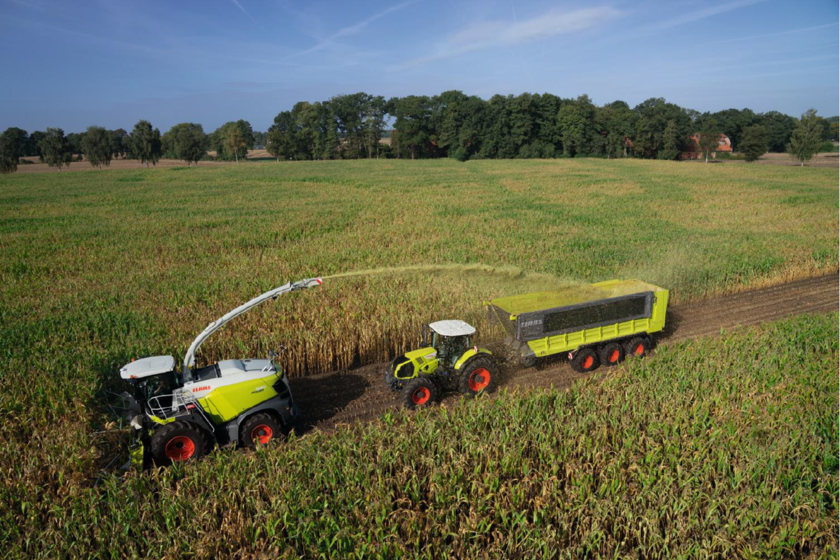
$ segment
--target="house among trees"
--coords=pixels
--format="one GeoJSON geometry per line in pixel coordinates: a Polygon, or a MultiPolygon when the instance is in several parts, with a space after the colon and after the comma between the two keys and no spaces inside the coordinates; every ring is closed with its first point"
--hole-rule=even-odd
{"type": "MultiPolygon", "coordinates": [[[[688,150],[680,153],[679,156],[679,160],[694,159],[701,159],[703,156],[703,152],[700,146],[700,140],[701,136],[699,132],[698,132],[689,137],[688,150]]],[[[716,152],[733,152],[731,142],[728,136],[724,134],[720,134],[717,148],[711,153],[712,157],[716,157],[716,152]]]]}

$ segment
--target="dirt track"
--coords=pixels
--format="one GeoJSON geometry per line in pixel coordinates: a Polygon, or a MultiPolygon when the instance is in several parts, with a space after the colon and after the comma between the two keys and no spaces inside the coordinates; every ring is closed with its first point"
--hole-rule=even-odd
{"type": "MultiPolygon", "coordinates": [[[[658,345],[719,333],[721,329],[758,324],[795,314],[812,313],[823,313],[838,309],[838,276],[834,274],[730,295],[669,309],[666,331],[658,339],[658,345]]],[[[315,428],[329,429],[340,424],[373,420],[392,407],[400,406],[398,395],[390,392],[384,385],[383,372],[388,363],[379,363],[344,372],[337,372],[290,380],[292,390],[303,417],[298,430],[303,433],[315,428]]],[[[499,388],[567,387],[582,376],[573,372],[565,359],[545,360],[536,367],[522,369],[511,364],[505,366],[499,388]]],[[[601,375],[608,370],[600,368],[590,375],[601,375]]],[[[445,401],[459,398],[451,395],[445,401]]]]}

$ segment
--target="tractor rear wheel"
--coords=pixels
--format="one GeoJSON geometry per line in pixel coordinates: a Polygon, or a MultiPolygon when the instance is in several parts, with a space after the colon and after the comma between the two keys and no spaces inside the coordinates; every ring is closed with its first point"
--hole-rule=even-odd
{"type": "Polygon", "coordinates": [[[470,398],[474,397],[481,393],[489,393],[495,390],[497,383],[498,371],[494,360],[488,356],[479,356],[469,361],[464,367],[459,379],[459,389],[461,393],[470,398]]]}
{"type": "Polygon", "coordinates": [[[644,357],[650,352],[650,340],[645,337],[635,337],[624,344],[626,358],[627,357],[644,357]]]}
{"type": "Polygon", "coordinates": [[[267,413],[257,413],[249,417],[240,427],[240,432],[239,441],[242,446],[251,448],[255,448],[259,445],[265,445],[278,438],[281,434],[280,426],[277,420],[271,415],[267,413]]]}
{"type": "Polygon", "coordinates": [[[207,441],[202,429],[189,422],[175,421],[156,430],[151,439],[151,454],[156,464],[163,466],[178,462],[198,459],[208,451],[207,441]]]}
{"type": "Polygon", "coordinates": [[[623,361],[625,356],[625,351],[623,346],[616,342],[611,342],[602,346],[599,351],[600,362],[606,366],[613,366],[617,365],[623,361]]]}
{"type": "Polygon", "coordinates": [[[587,348],[583,348],[576,352],[571,361],[571,366],[573,370],[579,373],[587,373],[593,371],[598,368],[600,364],[598,355],[593,348],[589,347],[587,348]]]}
{"type": "Polygon", "coordinates": [[[430,406],[436,399],[436,387],[430,378],[426,376],[422,376],[414,379],[404,385],[402,391],[402,399],[405,406],[410,409],[422,408],[430,406]]]}

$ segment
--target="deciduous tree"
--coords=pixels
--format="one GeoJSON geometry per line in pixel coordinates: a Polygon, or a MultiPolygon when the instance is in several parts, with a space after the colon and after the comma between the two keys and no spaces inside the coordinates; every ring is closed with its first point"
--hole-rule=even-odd
{"type": "Polygon", "coordinates": [[[112,156],[112,152],[109,133],[105,128],[97,126],[90,126],[87,130],[82,140],[82,149],[85,156],[91,165],[101,169],[103,164],[109,167],[112,156]]]}
{"type": "Polygon", "coordinates": [[[823,129],[820,120],[815,109],[809,109],[802,117],[793,132],[790,139],[787,150],[790,155],[803,166],[806,162],[811,160],[818,152],[822,142],[823,129]]]}
{"type": "Polygon", "coordinates": [[[21,157],[25,155],[28,139],[28,135],[25,130],[15,127],[10,127],[0,134],[0,173],[10,173],[16,171],[21,157]]]}
{"type": "Polygon", "coordinates": [[[753,125],[744,129],[742,133],[739,151],[743,153],[747,162],[752,162],[757,160],[768,151],[766,132],[763,126],[759,125],[753,125]]]}
{"type": "Polygon", "coordinates": [[[150,163],[155,166],[161,155],[162,142],[160,132],[157,128],[153,129],[149,121],[144,120],[140,120],[133,128],[130,138],[131,151],[133,156],[137,158],[148,167],[150,163]]]}
{"type": "Polygon", "coordinates": [[[704,154],[705,162],[708,163],[710,155],[715,152],[719,144],[721,133],[717,121],[712,117],[705,118],[700,131],[699,146],[700,150],[704,154]]]}
{"type": "Polygon", "coordinates": [[[47,128],[44,136],[39,145],[43,160],[51,167],[58,167],[59,173],[64,165],[69,165],[72,160],[72,154],[69,148],[68,142],[63,130],[59,128],[47,128]]]}

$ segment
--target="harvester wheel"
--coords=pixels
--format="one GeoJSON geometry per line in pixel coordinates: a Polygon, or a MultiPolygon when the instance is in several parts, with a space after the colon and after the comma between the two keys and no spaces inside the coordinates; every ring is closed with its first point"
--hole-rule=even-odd
{"type": "Polygon", "coordinates": [[[625,343],[624,348],[626,357],[644,357],[650,352],[650,339],[643,337],[635,337],[625,343]]]}
{"type": "Polygon", "coordinates": [[[598,355],[592,347],[581,349],[576,353],[571,361],[571,366],[573,370],[579,373],[585,373],[593,371],[598,368],[600,364],[598,355]]]}
{"type": "Polygon", "coordinates": [[[498,370],[494,360],[488,356],[480,356],[474,358],[465,364],[464,369],[461,374],[459,380],[459,389],[461,393],[470,398],[482,393],[489,393],[494,391],[497,384],[498,370]]]}
{"type": "Polygon", "coordinates": [[[271,441],[276,439],[281,435],[280,426],[276,419],[272,415],[265,413],[258,413],[249,417],[240,427],[240,436],[239,440],[241,445],[246,447],[255,448],[259,445],[266,445],[271,441]]]}
{"type": "Polygon", "coordinates": [[[599,353],[600,362],[606,366],[613,366],[617,365],[623,361],[625,356],[625,350],[623,346],[616,342],[612,342],[606,344],[600,348],[599,353]]]}
{"type": "Polygon", "coordinates": [[[176,421],[156,430],[151,439],[151,454],[156,464],[163,466],[176,462],[198,459],[207,452],[205,436],[200,428],[192,423],[176,421]]]}
{"type": "Polygon", "coordinates": [[[426,376],[422,376],[414,379],[404,385],[402,391],[402,399],[406,407],[410,409],[423,408],[431,405],[436,400],[436,389],[434,384],[431,379],[426,376]]]}

